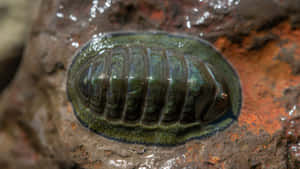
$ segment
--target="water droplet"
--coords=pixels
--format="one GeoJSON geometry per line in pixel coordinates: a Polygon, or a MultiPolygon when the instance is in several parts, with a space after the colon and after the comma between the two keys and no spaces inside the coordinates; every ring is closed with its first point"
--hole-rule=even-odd
{"type": "Polygon", "coordinates": [[[111,7],[112,3],[112,0],[106,0],[103,6],[99,6],[99,0],[93,0],[92,2],[92,6],[90,10],[90,16],[89,21],[92,21],[93,18],[96,18],[97,14],[97,10],[100,14],[104,13],[107,8],[111,7]]]}
{"type": "Polygon", "coordinates": [[[151,155],[146,156],[146,158],[153,158],[154,156],[154,154],[149,154],[151,155]]]}
{"type": "Polygon", "coordinates": [[[184,44],[182,42],[178,42],[178,47],[180,48],[184,47],[184,44]]]}
{"type": "Polygon", "coordinates": [[[191,23],[189,19],[189,16],[186,16],[186,22],[187,20],[186,24],[187,28],[189,28],[190,30],[191,26],[191,23]]]}
{"type": "Polygon", "coordinates": [[[226,9],[231,8],[238,5],[240,2],[240,0],[213,0],[209,2],[209,6],[216,10],[219,9],[226,9]]]}
{"type": "Polygon", "coordinates": [[[55,14],[57,15],[56,16],[59,18],[64,18],[64,14],[59,12],[55,14]]]}
{"type": "Polygon", "coordinates": [[[69,17],[72,21],[76,22],[77,21],[77,17],[75,17],[75,16],[71,14],[69,17]]]}
{"type": "Polygon", "coordinates": [[[127,162],[126,160],[109,160],[109,164],[115,166],[115,167],[128,168],[129,165],[133,165],[132,164],[131,162],[127,162]]]}
{"type": "Polygon", "coordinates": [[[105,9],[101,7],[99,9],[98,7],[98,11],[101,13],[104,13],[105,9]]]}
{"type": "Polygon", "coordinates": [[[289,116],[292,116],[296,109],[296,105],[292,106],[294,107],[289,111],[289,116]]]}
{"type": "Polygon", "coordinates": [[[72,42],[72,44],[71,45],[76,48],[78,48],[79,47],[79,43],[77,42],[72,42]]]}
{"type": "Polygon", "coordinates": [[[204,12],[202,16],[196,21],[196,25],[203,24],[205,21],[210,15],[210,13],[206,11],[207,12],[204,12]]]}

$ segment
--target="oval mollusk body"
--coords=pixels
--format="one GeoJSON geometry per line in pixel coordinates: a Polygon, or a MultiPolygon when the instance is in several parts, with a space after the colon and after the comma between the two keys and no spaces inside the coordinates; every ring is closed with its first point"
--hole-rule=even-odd
{"type": "Polygon", "coordinates": [[[229,64],[209,45],[201,41],[187,37],[173,36],[163,33],[140,33],[134,34],[116,33],[106,36],[97,42],[91,41],[77,55],[69,71],[68,84],[68,95],[73,105],[76,115],[81,122],[89,128],[100,134],[123,141],[150,144],[158,144],[167,145],[181,143],[189,139],[204,136],[215,131],[211,123],[215,123],[217,129],[223,128],[233,121],[232,117],[219,121],[227,115],[238,115],[241,103],[233,104],[233,97],[241,97],[240,90],[233,89],[229,84],[233,80],[237,80],[234,87],[240,87],[237,76],[229,64]],[[182,48],[177,45],[183,38],[186,42],[182,44],[192,45],[182,48]],[[161,44],[157,43],[157,40],[162,40],[161,44]],[[135,44],[133,39],[138,39],[135,44]],[[147,38],[153,38],[153,42],[147,38]],[[199,50],[198,53],[192,50],[199,50]]]}
{"type": "Polygon", "coordinates": [[[78,92],[82,92],[83,100],[88,100],[85,104],[94,112],[106,119],[116,120],[120,120],[126,123],[141,123],[151,125],[170,125],[177,122],[184,124],[197,122],[200,123],[204,121],[201,118],[208,110],[216,100],[217,91],[223,86],[217,86],[216,77],[205,63],[198,58],[181,54],[170,49],[165,50],[160,48],[146,48],[142,46],[132,46],[122,47],[118,46],[105,53],[96,57],[81,71],[77,83],[78,92]],[[195,108],[196,100],[202,100],[203,106],[197,115],[195,108]],[[84,80],[88,85],[84,86],[84,80]],[[81,78],[86,76],[88,79],[81,78]]]}

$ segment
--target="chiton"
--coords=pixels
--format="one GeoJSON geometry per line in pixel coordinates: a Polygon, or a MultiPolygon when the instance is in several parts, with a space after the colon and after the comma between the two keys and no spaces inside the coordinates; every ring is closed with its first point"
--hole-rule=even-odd
{"type": "Polygon", "coordinates": [[[76,53],[72,64],[69,69],[67,84],[67,94],[72,104],[76,116],[83,125],[95,132],[106,137],[126,142],[156,145],[174,145],[182,143],[194,138],[200,138],[210,135],[227,127],[238,118],[242,99],[239,78],[232,67],[214,47],[205,41],[191,36],[174,34],[162,32],[115,32],[93,38],[76,53]]]}

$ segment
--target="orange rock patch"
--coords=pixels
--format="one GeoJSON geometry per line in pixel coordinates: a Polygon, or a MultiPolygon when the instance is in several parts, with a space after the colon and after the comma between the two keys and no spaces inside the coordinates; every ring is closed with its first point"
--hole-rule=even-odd
{"type": "MultiPolygon", "coordinates": [[[[239,74],[242,85],[243,95],[243,102],[242,111],[239,120],[239,126],[246,126],[249,131],[257,134],[262,130],[272,134],[281,129],[282,127],[281,117],[288,117],[288,113],[282,105],[277,101],[282,95],[285,88],[296,85],[300,83],[300,76],[296,76],[292,74],[290,65],[281,61],[276,58],[282,46],[279,44],[280,40],[292,41],[300,46],[300,30],[291,30],[289,23],[284,23],[271,30],[271,32],[279,36],[279,40],[273,40],[269,42],[262,48],[258,50],[248,50],[248,48],[251,44],[254,38],[262,36],[268,32],[252,32],[251,35],[244,39],[241,44],[234,44],[225,38],[220,38],[216,41],[215,45],[233,65],[239,74]]],[[[300,56],[299,50],[294,54],[300,56]]]]}

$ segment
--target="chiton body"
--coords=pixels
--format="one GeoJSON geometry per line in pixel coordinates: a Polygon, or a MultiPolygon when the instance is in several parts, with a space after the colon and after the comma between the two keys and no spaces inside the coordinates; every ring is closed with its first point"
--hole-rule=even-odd
{"type": "Polygon", "coordinates": [[[76,116],[83,125],[99,134],[110,138],[127,142],[157,145],[173,145],[183,143],[191,139],[206,136],[227,127],[238,117],[241,106],[241,91],[239,78],[231,66],[208,42],[189,36],[185,36],[160,32],[121,32],[107,34],[94,38],[83,47],[76,55],[68,73],[67,92],[76,116]]]}

